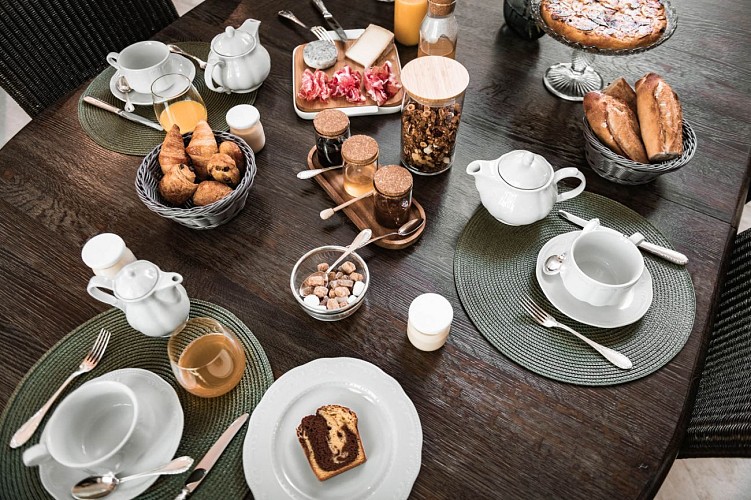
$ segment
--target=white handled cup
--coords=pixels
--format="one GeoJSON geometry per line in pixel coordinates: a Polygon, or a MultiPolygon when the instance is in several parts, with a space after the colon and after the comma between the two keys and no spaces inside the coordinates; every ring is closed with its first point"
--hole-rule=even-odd
{"type": "Polygon", "coordinates": [[[638,233],[628,238],[614,231],[599,228],[599,219],[592,219],[573,243],[566,255],[560,271],[562,282],[567,291],[577,299],[595,306],[609,306],[621,304],[625,301],[633,287],[642,276],[644,269],[643,257],[636,244],[644,238],[638,233]]]}
{"type": "Polygon", "coordinates": [[[135,92],[150,95],[153,82],[162,75],[169,73],[169,59],[170,51],[166,45],[157,41],[141,41],[128,46],[119,53],[111,52],[106,57],[107,62],[125,76],[128,82],[135,92]]]}

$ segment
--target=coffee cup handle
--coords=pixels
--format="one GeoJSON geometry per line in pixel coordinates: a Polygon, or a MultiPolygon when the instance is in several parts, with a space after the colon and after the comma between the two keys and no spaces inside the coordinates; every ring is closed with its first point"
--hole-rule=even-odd
{"type": "Polygon", "coordinates": [[[560,202],[568,200],[577,196],[583,192],[586,186],[586,181],[584,175],[579,170],[574,167],[568,167],[556,171],[554,175],[553,181],[556,185],[565,178],[575,178],[581,180],[580,185],[573,189],[564,193],[558,194],[555,201],[560,202]]]}
{"type": "Polygon", "coordinates": [[[43,443],[39,443],[23,451],[22,460],[25,466],[30,467],[37,466],[50,458],[50,454],[45,444],[43,443]]]}
{"type": "Polygon", "coordinates": [[[118,70],[120,69],[120,68],[117,62],[119,55],[119,53],[115,52],[110,52],[106,57],[106,61],[113,67],[118,70]]]}

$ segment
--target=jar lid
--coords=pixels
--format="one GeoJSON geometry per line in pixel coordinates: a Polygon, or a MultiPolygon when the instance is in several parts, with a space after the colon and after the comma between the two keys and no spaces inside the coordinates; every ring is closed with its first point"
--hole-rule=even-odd
{"type": "Polygon", "coordinates": [[[426,335],[435,335],[442,332],[451,325],[453,318],[453,309],[449,301],[441,295],[434,293],[426,293],[419,296],[413,300],[409,308],[409,320],[417,331],[426,335]]]}
{"type": "Polygon", "coordinates": [[[316,131],[319,135],[330,138],[342,135],[350,125],[350,121],[347,115],[342,111],[335,109],[327,109],[318,113],[313,120],[313,124],[316,131]]]}
{"type": "Polygon", "coordinates": [[[516,150],[505,154],[499,159],[498,168],[499,174],[504,181],[515,188],[532,190],[540,188],[548,183],[553,173],[552,166],[540,155],[535,154],[525,150],[516,150]]]}
{"type": "Polygon", "coordinates": [[[141,259],[123,267],[116,277],[113,290],[118,297],[125,300],[136,300],[141,298],[148,294],[154,287],[158,280],[160,272],[159,268],[155,264],[141,259]]]}
{"type": "Polygon", "coordinates": [[[469,83],[469,75],[467,69],[459,62],[449,58],[440,56],[425,56],[414,59],[404,66],[401,73],[401,81],[404,89],[408,95],[415,99],[429,104],[434,103],[440,103],[460,96],[466,89],[469,83]]]}
{"type": "Polygon", "coordinates": [[[248,104],[242,104],[230,108],[226,114],[225,120],[230,128],[241,129],[247,129],[253,126],[260,121],[260,114],[256,107],[248,104]]]}
{"type": "Polygon", "coordinates": [[[394,197],[404,195],[412,189],[413,181],[411,173],[404,167],[397,165],[387,165],[378,169],[374,175],[373,181],[375,189],[380,193],[386,196],[390,196],[394,197]]]}
{"type": "Polygon", "coordinates": [[[81,256],[84,263],[89,267],[93,269],[106,269],[116,264],[121,258],[126,247],[124,240],[119,236],[113,233],[102,233],[88,240],[82,249],[81,256]]]}
{"type": "Polygon", "coordinates": [[[211,43],[211,50],[215,52],[220,56],[231,57],[243,55],[254,49],[256,45],[256,39],[248,33],[241,30],[237,30],[229,25],[225,30],[225,32],[215,36],[211,43]]]}
{"type": "Polygon", "coordinates": [[[438,17],[446,16],[450,14],[455,10],[456,0],[428,0],[428,10],[430,15],[438,17]]]}
{"type": "Polygon", "coordinates": [[[378,156],[379,150],[377,142],[371,137],[364,135],[353,135],[344,141],[342,145],[341,153],[344,160],[349,163],[364,164],[373,162],[378,156]]]}

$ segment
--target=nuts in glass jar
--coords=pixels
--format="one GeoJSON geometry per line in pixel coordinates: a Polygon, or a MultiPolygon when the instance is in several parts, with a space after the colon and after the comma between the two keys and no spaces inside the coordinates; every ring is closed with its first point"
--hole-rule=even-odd
{"type": "Polygon", "coordinates": [[[444,106],[436,107],[421,104],[408,97],[407,102],[402,112],[402,162],[423,173],[438,173],[447,169],[452,163],[461,116],[462,106],[458,101],[444,106]]]}

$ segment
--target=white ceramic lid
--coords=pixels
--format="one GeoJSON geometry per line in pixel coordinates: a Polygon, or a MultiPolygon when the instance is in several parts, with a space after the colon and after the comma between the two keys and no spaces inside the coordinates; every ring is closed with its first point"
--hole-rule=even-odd
{"type": "Polygon", "coordinates": [[[230,128],[241,129],[246,129],[251,127],[260,121],[260,113],[254,105],[242,104],[230,108],[226,115],[226,122],[230,128]]]}
{"type": "Polygon", "coordinates": [[[513,187],[520,189],[527,189],[531,190],[540,188],[549,182],[553,174],[552,166],[541,156],[525,150],[514,150],[502,156],[498,164],[498,171],[503,180],[513,187]]]}
{"type": "Polygon", "coordinates": [[[84,263],[89,267],[93,269],[106,269],[116,264],[122,256],[126,247],[124,240],[119,236],[113,233],[102,233],[88,240],[82,249],[81,256],[84,263]]]}
{"type": "Polygon", "coordinates": [[[124,267],[118,274],[114,283],[114,292],[120,298],[126,300],[136,300],[141,298],[148,294],[154,287],[158,280],[160,272],[159,268],[154,264],[148,261],[142,260],[138,260],[124,267]]]}
{"type": "Polygon", "coordinates": [[[419,332],[428,335],[435,335],[443,332],[446,328],[450,326],[453,319],[453,309],[449,301],[441,295],[434,293],[427,293],[419,296],[413,300],[409,308],[409,320],[414,328],[419,332]]]}
{"type": "Polygon", "coordinates": [[[248,53],[255,47],[256,43],[255,38],[245,31],[237,30],[231,26],[228,26],[223,34],[219,34],[212,40],[211,49],[219,55],[228,57],[239,56],[248,53]]]}

